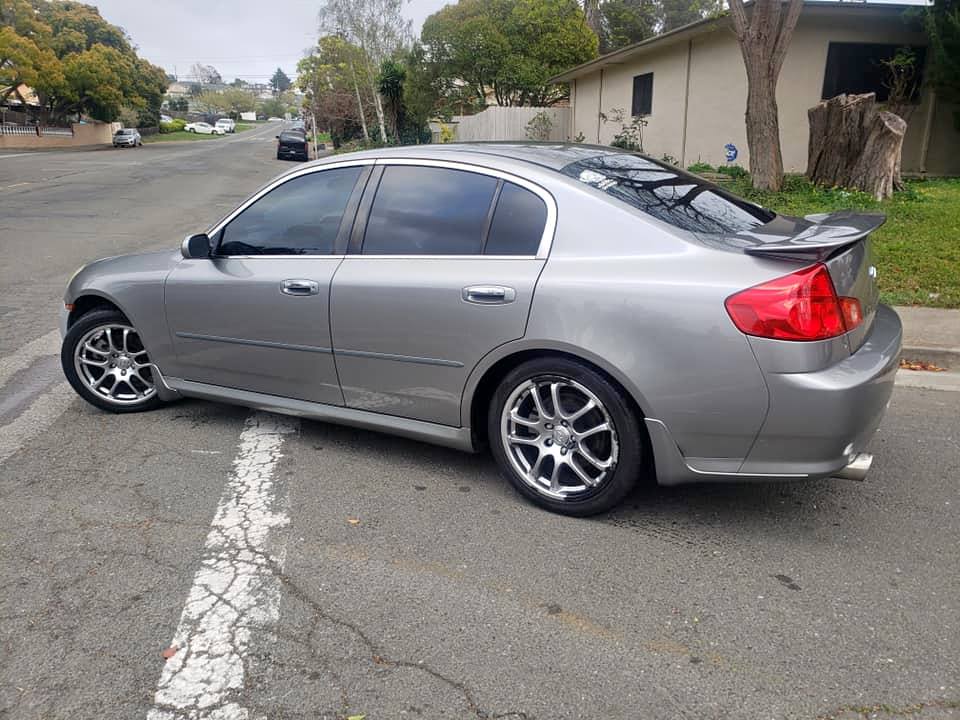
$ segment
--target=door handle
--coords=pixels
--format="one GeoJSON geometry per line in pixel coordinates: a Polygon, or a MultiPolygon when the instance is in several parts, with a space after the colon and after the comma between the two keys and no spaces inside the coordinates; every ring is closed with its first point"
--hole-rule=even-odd
{"type": "Polygon", "coordinates": [[[318,282],[304,279],[288,279],[281,282],[281,292],[285,294],[296,296],[302,296],[315,295],[319,294],[320,286],[318,282]]]}
{"type": "Polygon", "coordinates": [[[467,302],[478,304],[506,304],[514,301],[516,297],[516,291],[510,287],[495,285],[477,285],[463,288],[462,293],[462,299],[467,302]]]}

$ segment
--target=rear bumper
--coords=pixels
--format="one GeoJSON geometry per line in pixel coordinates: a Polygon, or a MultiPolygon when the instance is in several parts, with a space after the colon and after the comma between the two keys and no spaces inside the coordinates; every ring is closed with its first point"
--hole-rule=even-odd
{"type": "Polygon", "coordinates": [[[902,325],[893,309],[880,305],[867,339],[857,352],[820,371],[791,373],[764,373],[770,398],[768,413],[750,452],[738,465],[734,459],[685,459],[664,424],[651,418],[646,421],[654,451],[658,481],[665,485],[707,481],[744,481],[783,480],[826,477],[842,471],[863,451],[880,424],[891,395],[902,343],[902,325]]]}

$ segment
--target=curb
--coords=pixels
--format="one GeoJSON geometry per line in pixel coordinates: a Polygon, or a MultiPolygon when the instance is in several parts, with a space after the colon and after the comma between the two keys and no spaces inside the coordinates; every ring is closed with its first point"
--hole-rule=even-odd
{"type": "Polygon", "coordinates": [[[960,348],[935,347],[916,345],[905,345],[902,349],[901,357],[910,360],[917,360],[931,363],[944,368],[960,370],[960,348]]]}

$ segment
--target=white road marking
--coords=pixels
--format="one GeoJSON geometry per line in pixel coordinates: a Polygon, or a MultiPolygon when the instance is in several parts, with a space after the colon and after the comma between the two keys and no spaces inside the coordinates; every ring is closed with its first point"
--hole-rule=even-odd
{"type": "Polygon", "coordinates": [[[953,392],[960,392],[960,374],[953,372],[942,372],[914,371],[902,369],[895,374],[895,385],[899,386],[953,392]]]}
{"type": "Polygon", "coordinates": [[[280,582],[269,566],[270,562],[282,567],[285,553],[281,543],[279,549],[268,542],[271,529],[287,525],[290,517],[276,497],[273,474],[280,459],[284,435],[298,431],[300,421],[257,411],[246,422],[229,484],[219,504],[206,541],[205,552],[170,646],[178,650],[164,665],[148,720],[247,720],[250,712],[236,701],[236,693],[244,687],[244,660],[250,641],[251,627],[274,623],[279,616],[280,582]]]}
{"type": "Polygon", "coordinates": [[[29,342],[20,347],[15,354],[0,359],[0,387],[4,386],[14,374],[28,367],[41,357],[47,355],[58,355],[60,348],[60,340],[59,331],[54,330],[29,342]]]}
{"type": "Polygon", "coordinates": [[[74,395],[73,391],[68,383],[62,382],[40,395],[19,415],[12,421],[0,427],[0,463],[21,449],[28,441],[51,425],[67,408],[74,395]]]}

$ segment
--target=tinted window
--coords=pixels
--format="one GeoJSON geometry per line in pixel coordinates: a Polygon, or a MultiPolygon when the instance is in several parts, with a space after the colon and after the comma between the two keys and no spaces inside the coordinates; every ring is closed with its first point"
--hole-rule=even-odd
{"type": "Polygon", "coordinates": [[[362,250],[364,254],[447,255],[480,254],[488,214],[497,182],[495,178],[465,171],[430,167],[393,166],[385,168],[369,217],[362,250]]]}
{"type": "Polygon", "coordinates": [[[541,198],[532,192],[509,182],[505,182],[499,197],[484,250],[485,255],[535,255],[539,247],[547,217],[546,205],[541,198]]]}
{"type": "MultiPolygon", "coordinates": [[[[822,99],[828,99],[843,93],[876,93],[877,102],[885,102],[889,96],[888,77],[890,73],[883,63],[893,58],[903,46],[891,44],[863,43],[843,43],[831,42],[829,45],[822,94],[822,99]]],[[[915,82],[912,89],[912,100],[919,101],[919,79],[923,77],[926,49],[922,47],[910,47],[915,56],[914,71],[915,82]]]]}
{"type": "Polygon", "coordinates": [[[775,217],[774,213],[732,195],[718,187],[670,165],[632,154],[612,154],[579,161],[562,168],[563,173],[601,190],[609,195],[677,228],[700,233],[734,233],[764,225],[775,217]]]}
{"type": "Polygon", "coordinates": [[[286,143],[299,143],[301,144],[305,143],[305,136],[302,134],[294,132],[282,132],[280,136],[280,141],[286,143]]]}
{"type": "Polygon", "coordinates": [[[633,77],[632,108],[632,116],[650,115],[652,111],[653,72],[633,77]]]}
{"type": "Polygon", "coordinates": [[[357,167],[333,169],[309,174],[292,179],[274,189],[246,209],[226,226],[219,249],[221,255],[294,254],[333,254],[343,213],[361,171],[357,167]]]}

